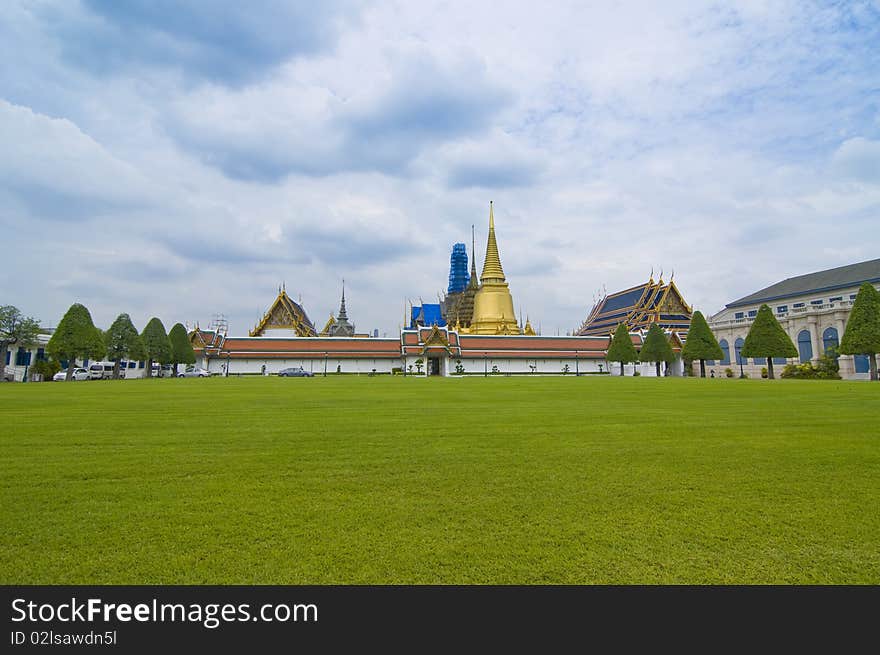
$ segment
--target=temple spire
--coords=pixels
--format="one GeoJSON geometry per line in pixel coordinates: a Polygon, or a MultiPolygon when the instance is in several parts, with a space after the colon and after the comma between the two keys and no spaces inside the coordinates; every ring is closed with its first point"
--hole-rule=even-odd
{"type": "Polygon", "coordinates": [[[475,241],[475,233],[474,226],[472,223],[472,239],[471,262],[471,266],[470,277],[468,287],[475,289],[479,286],[479,279],[477,275],[475,241]]]}
{"type": "Polygon", "coordinates": [[[505,277],[501,263],[500,257],[496,240],[494,222],[493,204],[490,200],[489,229],[485,259],[480,281],[484,283],[488,280],[497,281],[504,281],[505,277]]]}
{"type": "Polygon", "coordinates": [[[343,319],[347,320],[347,316],[345,304],[345,299],[344,278],[342,284],[342,292],[340,308],[338,317],[338,321],[343,319]]]}

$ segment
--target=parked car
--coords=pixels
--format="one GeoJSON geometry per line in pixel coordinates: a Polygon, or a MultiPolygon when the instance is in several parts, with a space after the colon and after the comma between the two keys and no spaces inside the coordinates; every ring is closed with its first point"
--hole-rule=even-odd
{"type": "Polygon", "coordinates": [[[206,370],[199,367],[191,366],[187,366],[184,371],[178,374],[178,377],[210,377],[211,373],[206,370]]]}
{"type": "MultiPolygon", "coordinates": [[[[88,370],[84,368],[75,368],[72,375],[71,381],[85,381],[90,379],[90,374],[88,370]]],[[[61,370],[53,376],[53,381],[66,381],[67,370],[61,370]]]]}
{"type": "Polygon", "coordinates": [[[114,362],[108,362],[105,361],[101,362],[95,362],[88,367],[90,379],[112,379],[113,371],[115,365],[114,362]]]}
{"type": "Polygon", "coordinates": [[[151,369],[153,377],[174,377],[174,367],[169,364],[161,365],[156,362],[154,362],[151,369]]]}
{"type": "Polygon", "coordinates": [[[279,371],[277,375],[280,377],[313,377],[314,375],[312,372],[306,371],[301,367],[294,367],[290,368],[286,368],[279,371]]]}

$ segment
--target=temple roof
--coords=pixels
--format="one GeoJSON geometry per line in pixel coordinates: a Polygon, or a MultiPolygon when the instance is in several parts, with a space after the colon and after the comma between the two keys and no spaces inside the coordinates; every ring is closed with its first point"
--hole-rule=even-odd
{"type": "MultiPolygon", "coordinates": [[[[525,359],[536,358],[604,360],[611,338],[607,336],[583,337],[577,336],[549,337],[514,335],[478,335],[460,334],[453,330],[435,326],[402,331],[400,345],[402,353],[409,356],[422,355],[427,352],[444,350],[452,356],[465,359],[488,358],[502,358],[525,359]]],[[[642,338],[638,335],[632,335],[634,344],[640,346],[642,338]]]]}
{"type": "Polygon", "coordinates": [[[782,298],[857,286],[867,281],[874,283],[880,281],[880,258],[789,278],[725,305],[729,308],[770,301],[782,298]]]}
{"type": "Polygon", "coordinates": [[[259,323],[248,334],[253,337],[262,336],[267,329],[289,329],[294,331],[297,336],[317,336],[314,326],[308,317],[303,307],[289,297],[284,286],[281,286],[278,291],[278,295],[259,323]]]}
{"type": "Polygon", "coordinates": [[[689,329],[692,313],[691,307],[687,305],[673,281],[666,282],[649,279],[648,282],[606,296],[595,305],[578,331],[578,335],[607,335],[613,333],[620,323],[625,323],[630,331],[645,329],[652,323],[658,323],[664,328],[685,332],[689,329]]]}
{"type": "Polygon", "coordinates": [[[325,337],[305,338],[294,337],[286,338],[255,337],[243,338],[227,338],[218,356],[236,358],[270,358],[311,359],[322,358],[326,356],[336,359],[343,358],[400,358],[400,343],[398,339],[387,339],[352,337],[343,337],[329,338],[325,337]]]}

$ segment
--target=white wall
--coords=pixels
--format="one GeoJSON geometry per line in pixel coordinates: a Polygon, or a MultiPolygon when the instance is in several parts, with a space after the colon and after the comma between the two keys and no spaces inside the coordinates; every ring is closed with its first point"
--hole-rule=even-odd
{"type": "MultiPolygon", "coordinates": [[[[464,374],[492,374],[493,367],[497,367],[499,374],[528,374],[532,372],[531,366],[535,366],[535,374],[554,375],[562,375],[563,367],[568,365],[569,369],[568,374],[573,375],[577,372],[584,373],[600,371],[599,364],[602,371],[608,371],[608,366],[603,360],[545,359],[493,358],[466,358],[446,357],[441,359],[441,375],[456,375],[456,366],[460,361],[464,374]]],[[[416,374],[415,362],[419,359],[423,360],[422,375],[427,375],[429,358],[411,355],[406,358],[407,374],[416,374]]]]}
{"type": "MultiPolygon", "coordinates": [[[[323,375],[325,368],[325,361],[323,357],[318,359],[286,358],[252,358],[240,359],[211,358],[207,363],[201,356],[196,364],[214,374],[222,374],[224,365],[229,361],[229,374],[259,374],[265,364],[267,374],[275,374],[282,369],[300,367],[317,375],[323,375]]],[[[342,374],[368,374],[374,369],[379,373],[390,373],[393,367],[400,367],[402,360],[381,358],[373,359],[356,359],[328,357],[326,361],[326,373],[335,374],[339,366],[342,374]]]]}

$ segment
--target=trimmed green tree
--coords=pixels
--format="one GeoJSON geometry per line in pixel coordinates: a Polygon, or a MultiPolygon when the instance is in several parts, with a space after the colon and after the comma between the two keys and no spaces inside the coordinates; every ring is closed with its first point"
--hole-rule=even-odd
{"type": "Polygon", "coordinates": [[[180,323],[176,323],[169,332],[169,338],[171,345],[171,362],[174,367],[174,372],[175,378],[178,374],[178,368],[179,364],[191,365],[195,363],[195,355],[185,327],[180,323]]]}
{"type": "Polygon", "coordinates": [[[120,362],[125,359],[134,359],[139,360],[145,358],[143,344],[140,336],[127,313],[121,313],[114,321],[104,335],[108,358],[114,362],[113,379],[119,379],[120,362]]]}
{"type": "Polygon", "coordinates": [[[793,358],[798,356],[798,352],[791,339],[778,322],[767,304],[763,304],[759,309],[741,350],[741,356],[746,358],[751,357],[755,358],[762,357],[767,360],[768,379],[774,379],[774,372],[772,358],[777,357],[793,358]]]}
{"type": "Polygon", "coordinates": [[[57,360],[67,360],[68,364],[67,368],[66,381],[71,381],[77,358],[100,357],[103,349],[103,338],[99,330],[94,325],[88,309],[80,303],[75,303],[68,310],[62,318],[52,335],[47,346],[48,353],[57,360]]]}
{"type": "Polygon", "coordinates": [[[105,357],[107,350],[103,331],[99,327],[94,327],[89,341],[87,354],[90,358],[98,360],[102,359],[105,357]]]}
{"type": "Polygon", "coordinates": [[[163,364],[170,363],[171,357],[171,345],[164,327],[160,319],[153,317],[146,325],[141,336],[144,348],[144,352],[147,359],[146,370],[146,377],[152,377],[152,365],[154,361],[163,364]]]}
{"type": "Polygon", "coordinates": [[[693,314],[686,341],[682,350],[682,358],[689,361],[700,360],[700,378],[706,378],[705,362],[707,359],[714,360],[723,358],[723,352],[700,310],[693,314]]]}
{"type": "Polygon", "coordinates": [[[621,323],[617,327],[609,345],[606,355],[606,360],[610,362],[620,362],[620,375],[624,376],[624,364],[639,361],[639,355],[633,343],[628,327],[625,323],[621,323]]]}
{"type": "Polygon", "coordinates": [[[0,380],[4,379],[7,352],[10,346],[16,344],[21,347],[29,348],[35,344],[40,330],[39,322],[31,317],[26,317],[14,306],[0,306],[0,380]]]}
{"type": "Polygon", "coordinates": [[[642,362],[654,362],[656,367],[656,374],[659,378],[661,374],[661,362],[671,363],[675,358],[673,350],[662,328],[656,323],[652,323],[646,337],[639,354],[639,360],[642,362]]]}
{"type": "Polygon", "coordinates": [[[868,357],[870,368],[870,379],[874,381],[878,380],[878,372],[876,355],[880,350],[880,294],[869,281],[861,285],[846,323],[844,335],[839,346],[839,353],[851,355],[864,355],[868,357]]]}

